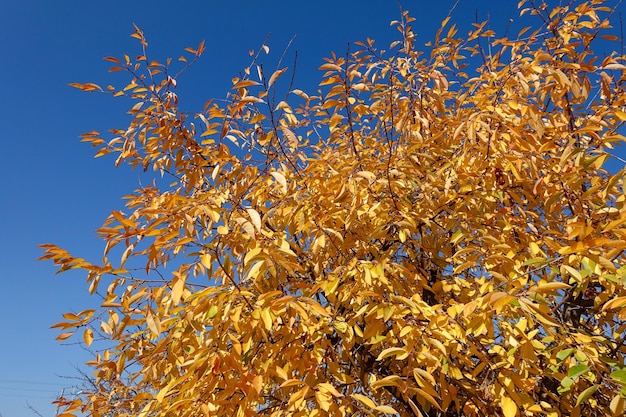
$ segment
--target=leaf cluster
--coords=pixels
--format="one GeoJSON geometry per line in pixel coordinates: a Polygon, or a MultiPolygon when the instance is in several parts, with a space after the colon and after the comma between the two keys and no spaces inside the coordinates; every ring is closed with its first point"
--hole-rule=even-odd
{"type": "MultiPolygon", "coordinates": [[[[44,259],[53,260],[63,270],[80,268],[88,272],[89,291],[103,296],[99,309],[63,316],[61,341],[82,330],[84,343],[95,348],[91,388],[80,398],[58,399],[63,415],[326,416],[405,415],[428,416],[623,416],[626,404],[626,300],[624,168],[611,173],[605,166],[623,142],[626,117],[625,57],[615,52],[602,57],[593,50],[599,39],[609,40],[613,11],[601,0],[549,8],[521,0],[520,12],[532,24],[513,38],[499,37],[482,22],[463,37],[447,18],[431,43],[419,49],[413,27],[415,19],[405,12],[393,24],[401,36],[385,52],[370,39],[324,61],[320,89],[311,95],[294,87],[282,62],[269,74],[262,64],[265,43],[233,86],[225,103],[210,100],[197,114],[181,111],[176,90],[179,74],[170,75],[171,60],[164,64],[147,59],[147,43],[139,27],[133,35],[143,47],[137,60],[109,58],[113,71],[126,71],[133,81],[119,90],[90,83],[73,85],[87,91],[104,91],[132,98],[129,127],[112,130],[110,140],[93,131],[82,136],[101,155],[112,153],[152,181],[127,197],[125,211],[113,211],[98,233],[105,243],[102,263],[89,263],[53,245],[45,245],[44,259]],[[283,98],[278,87],[289,83],[283,98]]],[[[183,60],[183,70],[205,50],[202,44],[183,60]]]]}

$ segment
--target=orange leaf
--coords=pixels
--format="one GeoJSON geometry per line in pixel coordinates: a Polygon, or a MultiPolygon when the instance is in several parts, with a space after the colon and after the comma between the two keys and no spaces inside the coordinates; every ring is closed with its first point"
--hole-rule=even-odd
{"type": "Polygon", "coordinates": [[[65,332],[67,333],[62,333],[56,337],[57,342],[58,341],[62,341],[67,339],[71,337],[74,333],[75,332],[65,332]]]}
{"type": "Polygon", "coordinates": [[[268,88],[270,88],[280,76],[286,72],[287,68],[281,68],[283,69],[276,70],[271,76],[268,83],[268,88]]]}

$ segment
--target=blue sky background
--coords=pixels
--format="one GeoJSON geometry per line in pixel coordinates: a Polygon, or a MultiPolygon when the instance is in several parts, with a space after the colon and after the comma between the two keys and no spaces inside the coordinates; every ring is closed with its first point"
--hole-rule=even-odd
{"type": "MultiPolygon", "coordinates": [[[[52,242],[69,250],[74,254],[94,261],[100,259],[102,246],[94,234],[111,210],[123,208],[122,198],[137,187],[137,174],[125,168],[114,169],[112,157],[93,159],[93,149],[78,138],[85,131],[125,127],[128,101],[103,95],[84,93],[67,86],[71,82],[93,82],[120,86],[130,80],[123,73],[106,73],[110,65],[101,59],[105,56],[138,55],[138,43],[129,37],[134,22],[144,30],[150,45],[151,59],[162,61],[167,57],[178,57],[186,46],[196,47],[202,39],[206,40],[206,54],[178,81],[182,107],[196,112],[208,98],[223,98],[231,85],[230,80],[249,64],[248,50],[257,49],[271,31],[269,62],[274,64],[291,38],[297,34],[285,64],[291,67],[294,51],[299,51],[295,87],[307,91],[315,90],[321,74],[317,69],[332,50],[344,55],[347,43],[372,37],[384,48],[397,36],[389,22],[400,17],[396,0],[240,1],[81,1],[7,0],[0,2],[0,77],[2,84],[0,103],[2,146],[0,153],[0,177],[3,181],[0,200],[0,412],[3,417],[34,416],[27,403],[44,416],[53,416],[56,410],[49,403],[61,389],[79,383],[71,378],[88,356],[78,345],[64,346],[54,341],[57,331],[49,329],[66,311],[80,311],[98,302],[88,296],[83,273],[70,272],[55,276],[52,262],[36,262],[41,253],[38,244],[52,242]]],[[[504,27],[510,17],[517,19],[516,1],[461,0],[451,20],[467,24],[474,21],[476,9],[481,20],[490,15],[493,27],[504,27]]],[[[403,5],[417,20],[414,24],[419,42],[429,41],[456,0],[403,0],[403,5]]]]}

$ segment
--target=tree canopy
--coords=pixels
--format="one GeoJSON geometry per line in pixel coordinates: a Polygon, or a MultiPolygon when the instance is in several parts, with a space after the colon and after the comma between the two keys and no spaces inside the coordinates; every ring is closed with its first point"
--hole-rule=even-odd
{"type": "Polygon", "coordinates": [[[204,43],[176,61],[150,61],[144,33],[136,26],[134,34],[143,51],[136,59],[108,57],[114,71],[127,71],[131,82],[120,88],[89,83],[72,86],[131,99],[130,124],[104,135],[89,131],[82,139],[97,148],[97,156],[110,154],[139,171],[144,179],[120,211],[113,211],[97,233],[104,243],[103,260],[93,263],[47,243],[43,254],[64,270],[81,269],[87,272],[89,291],[103,297],[94,309],[64,315],[59,340],[78,334],[94,351],[88,387],[77,398],[58,398],[61,416],[318,416],[620,416],[626,407],[626,208],[623,184],[625,169],[606,169],[609,159],[625,165],[614,150],[624,143],[626,62],[620,40],[610,29],[616,13],[602,0],[575,2],[552,8],[522,0],[518,7],[526,27],[512,37],[495,34],[484,21],[462,36],[448,17],[430,43],[418,46],[412,17],[404,11],[392,25],[399,31],[398,41],[381,50],[371,38],[355,44],[342,57],[334,54],[321,65],[320,90],[308,93],[293,86],[293,67],[267,72],[261,63],[269,48],[264,44],[234,83],[226,100],[211,99],[195,113],[183,111],[175,89],[183,71],[204,53],[204,43]]]}

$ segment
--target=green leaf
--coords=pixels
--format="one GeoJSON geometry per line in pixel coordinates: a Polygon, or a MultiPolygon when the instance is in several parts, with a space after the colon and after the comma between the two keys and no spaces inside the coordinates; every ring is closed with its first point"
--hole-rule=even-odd
{"type": "Polygon", "coordinates": [[[560,394],[564,394],[567,393],[571,391],[571,387],[574,383],[574,379],[569,377],[565,377],[561,382],[561,386],[557,389],[560,394]]]}
{"type": "Polygon", "coordinates": [[[591,397],[595,391],[599,388],[599,385],[594,385],[584,390],[578,397],[576,402],[576,406],[580,405],[582,403],[591,397]]]}
{"type": "Polygon", "coordinates": [[[568,372],[568,377],[574,379],[579,376],[585,373],[589,370],[589,366],[580,364],[571,367],[568,372]]]}
{"type": "Polygon", "coordinates": [[[610,377],[623,384],[626,384],[626,369],[622,369],[614,371],[610,375],[610,377]]]}
{"type": "Polygon", "coordinates": [[[559,361],[562,361],[568,357],[574,352],[577,350],[574,348],[568,348],[558,352],[556,356],[559,361]]]}

